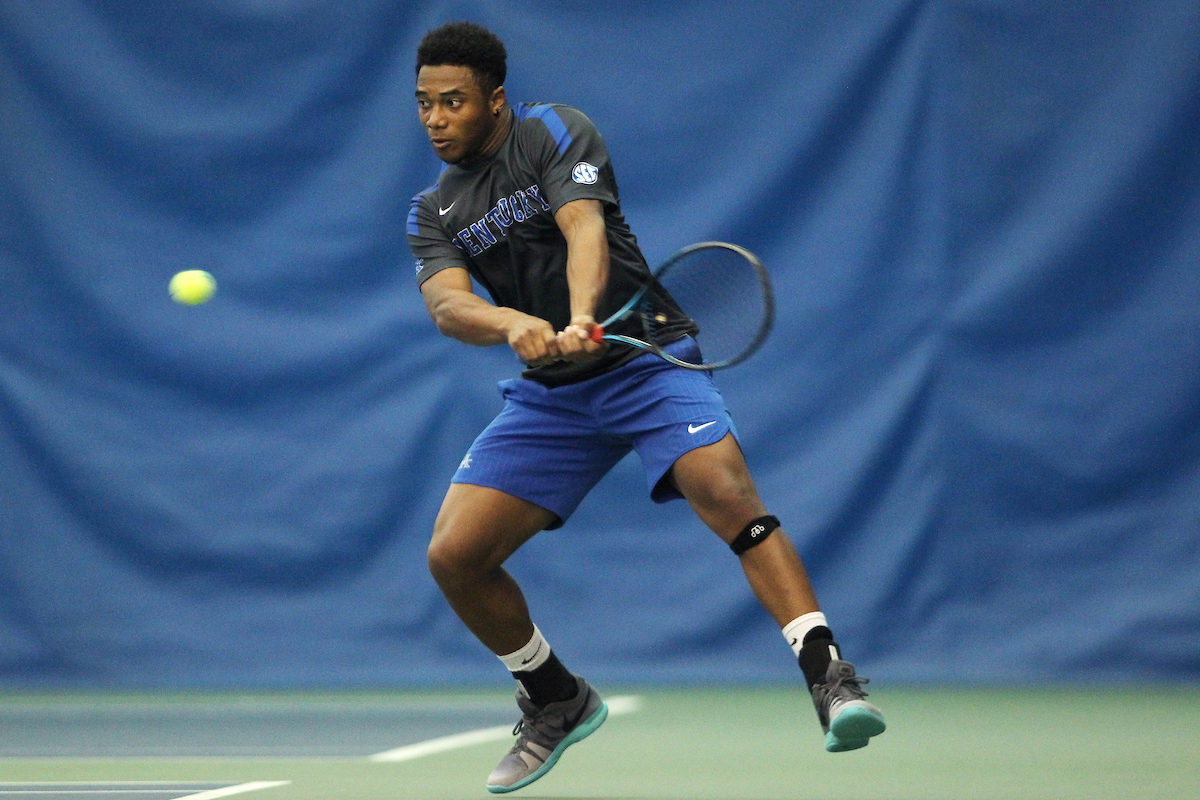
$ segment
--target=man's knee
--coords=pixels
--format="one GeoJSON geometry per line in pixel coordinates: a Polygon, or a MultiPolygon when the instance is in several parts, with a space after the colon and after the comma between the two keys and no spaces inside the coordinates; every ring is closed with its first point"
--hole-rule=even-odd
{"type": "Polygon", "coordinates": [[[444,507],[437,518],[427,551],[427,561],[430,572],[439,585],[444,588],[460,584],[470,584],[496,571],[523,542],[541,528],[537,525],[516,525],[502,516],[485,514],[480,509],[444,507]]]}
{"type": "Polygon", "coordinates": [[[445,586],[454,581],[456,577],[462,574],[464,560],[456,548],[449,546],[446,537],[440,535],[437,526],[427,549],[427,565],[432,576],[440,586],[445,586]]]}
{"type": "Polygon", "coordinates": [[[739,525],[749,516],[755,516],[761,505],[755,486],[747,471],[717,467],[706,471],[688,481],[688,487],[685,496],[692,505],[710,512],[736,517],[739,525]]]}
{"type": "Polygon", "coordinates": [[[430,573],[438,584],[444,588],[469,579],[473,575],[487,570],[486,553],[481,550],[478,538],[467,535],[461,526],[454,523],[454,515],[443,510],[437,518],[427,550],[427,562],[430,573]]]}
{"type": "Polygon", "coordinates": [[[756,506],[758,502],[757,490],[740,450],[732,435],[727,435],[721,441],[689,452],[680,457],[672,467],[671,476],[676,487],[686,496],[691,504],[713,509],[756,506]]]}

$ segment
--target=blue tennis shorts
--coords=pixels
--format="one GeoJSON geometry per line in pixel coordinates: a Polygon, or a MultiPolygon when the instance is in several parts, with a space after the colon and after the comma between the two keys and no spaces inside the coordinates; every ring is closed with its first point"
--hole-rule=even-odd
{"type": "MultiPolygon", "coordinates": [[[[654,355],[645,353],[619,368],[589,380],[552,388],[528,379],[505,380],[498,384],[505,403],[501,412],[476,439],[461,462],[451,482],[490,487],[541,506],[559,517],[550,529],[560,527],[599,480],[631,450],[636,450],[644,467],[652,500],[661,503],[682,497],[664,477],[678,458],[693,449],[719,442],[728,432],[737,435],[724,401],[709,374],[675,367],[654,355]]],[[[678,358],[697,347],[694,340],[687,338],[664,348],[678,358]]]]}

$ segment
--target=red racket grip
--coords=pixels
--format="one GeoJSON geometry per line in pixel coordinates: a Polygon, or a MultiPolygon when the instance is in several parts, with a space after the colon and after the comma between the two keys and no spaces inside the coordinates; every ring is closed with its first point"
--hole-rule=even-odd
{"type": "Polygon", "coordinates": [[[596,344],[602,343],[604,332],[604,327],[597,325],[591,330],[590,339],[596,344]]]}

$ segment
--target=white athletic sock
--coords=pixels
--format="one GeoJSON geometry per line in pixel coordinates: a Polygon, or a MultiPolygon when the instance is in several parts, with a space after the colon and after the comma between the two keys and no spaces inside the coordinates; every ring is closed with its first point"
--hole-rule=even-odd
{"type": "Polygon", "coordinates": [[[818,611],[805,614],[792,621],[783,627],[782,632],[798,659],[806,634],[814,628],[820,626],[828,627],[826,619],[823,613],[818,611]]]}
{"type": "Polygon", "coordinates": [[[526,671],[532,671],[546,662],[552,650],[535,624],[532,638],[524,647],[508,655],[497,656],[511,672],[526,671]]]}

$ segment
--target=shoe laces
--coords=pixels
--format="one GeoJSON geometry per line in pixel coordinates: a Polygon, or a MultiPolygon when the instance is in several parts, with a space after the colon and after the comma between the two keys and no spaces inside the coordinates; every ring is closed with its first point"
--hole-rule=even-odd
{"type": "Polygon", "coordinates": [[[528,716],[523,716],[515,725],[511,734],[515,736],[520,735],[523,740],[531,740],[541,744],[546,739],[550,738],[549,733],[542,728],[548,725],[539,726],[537,718],[532,718],[528,716]]]}
{"type": "Polygon", "coordinates": [[[862,687],[863,684],[869,683],[869,679],[855,675],[851,675],[847,676],[843,675],[838,677],[832,684],[828,684],[826,690],[829,696],[835,697],[841,694],[849,695],[855,699],[860,699],[869,695],[862,687]]]}
{"type": "Polygon", "coordinates": [[[534,706],[531,701],[528,706],[522,705],[523,714],[514,727],[513,736],[522,735],[526,739],[530,739],[541,744],[554,740],[566,721],[566,710],[557,710],[547,714],[547,706],[534,706]]]}
{"type": "Polygon", "coordinates": [[[514,753],[529,752],[540,759],[540,755],[530,749],[529,744],[534,739],[529,735],[532,729],[525,724],[527,720],[523,717],[516,724],[513,729],[512,734],[518,737],[514,743],[510,751],[514,753]]]}

